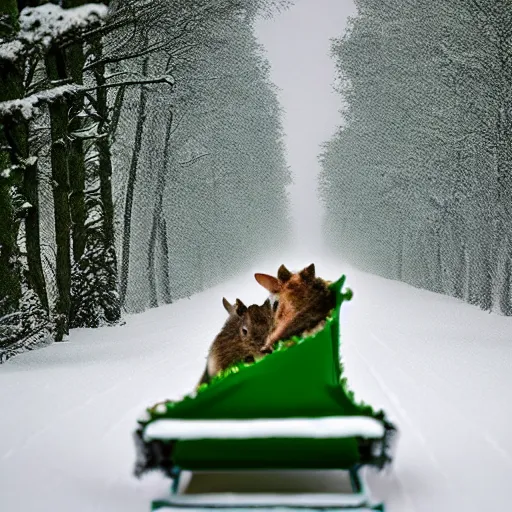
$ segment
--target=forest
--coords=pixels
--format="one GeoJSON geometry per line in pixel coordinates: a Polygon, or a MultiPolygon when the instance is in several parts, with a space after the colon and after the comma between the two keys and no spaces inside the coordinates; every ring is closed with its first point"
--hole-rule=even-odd
{"type": "Polygon", "coordinates": [[[344,36],[332,41],[332,56],[337,67],[336,89],[343,98],[340,123],[335,135],[323,145],[321,156],[320,190],[326,213],[324,228],[332,247],[349,262],[366,271],[432,291],[456,297],[490,311],[512,316],[512,5],[507,0],[356,0],[357,14],[350,19],[349,29],[344,36]]]}
{"type": "Polygon", "coordinates": [[[121,323],[123,314],[167,304],[219,283],[262,256],[287,244],[290,231],[286,187],[291,181],[282,143],[281,112],[265,56],[252,31],[256,15],[270,16],[289,5],[285,0],[124,0],[105,2],[66,0],[59,2],[3,0],[0,6],[0,363],[20,352],[66,339],[70,329],[121,323]]]}

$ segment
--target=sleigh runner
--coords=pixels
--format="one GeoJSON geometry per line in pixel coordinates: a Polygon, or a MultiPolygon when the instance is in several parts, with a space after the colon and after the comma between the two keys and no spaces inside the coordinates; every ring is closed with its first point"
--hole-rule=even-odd
{"type": "Polygon", "coordinates": [[[392,446],[396,428],[387,419],[383,411],[375,412],[370,406],[356,402],[347,387],[339,360],[339,315],[341,304],[351,298],[351,291],[341,292],[346,276],[331,285],[337,296],[336,306],[321,331],[309,337],[292,339],[296,344],[280,343],[273,353],[254,363],[236,365],[201,386],[197,392],[177,402],[165,402],[147,410],[148,417],[139,421],[140,426],[135,433],[137,456],[135,474],[139,476],[157,468],[173,480],[171,495],[164,500],[153,501],[152,510],[181,507],[194,508],[254,508],[285,507],[315,509],[363,509],[384,510],[384,504],[373,502],[366,489],[360,470],[368,465],[381,469],[392,460],[392,446]],[[349,494],[318,493],[280,494],[183,494],[178,491],[181,471],[308,470],[320,470],[333,469],[348,471],[353,492],[349,494]]]}

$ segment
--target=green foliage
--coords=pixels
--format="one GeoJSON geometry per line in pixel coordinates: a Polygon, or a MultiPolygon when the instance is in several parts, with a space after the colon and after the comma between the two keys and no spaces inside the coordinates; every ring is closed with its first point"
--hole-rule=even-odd
{"type": "Polygon", "coordinates": [[[17,0],[2,0],[0,4],[0,38],[9,38],[13,36],[15,32],[19,29],[17,0]]]}
{"type": "Polygon", "coordinates": [[[23,292],[19,302],[18,310],[12,313],[0,317],[0,364],[19,353],[39,347],[48,342],[51,338],[51,324],[49,321],[47,313],[43,307],[35,291],[28,287],[26,282],[23,282],[23,292]]]}
{"type": "Polygon", "coordinates": [[[71,327],[85,327],[94,328],[115,323],[119,320],[119,300],[116,288],[115,275],[113,271],[115,259],[113,247],[104,247],[101,234],[93,231],[89,236],[84,253],[78,262],[73,266],[72,273],[71,306],[71,327]]]}

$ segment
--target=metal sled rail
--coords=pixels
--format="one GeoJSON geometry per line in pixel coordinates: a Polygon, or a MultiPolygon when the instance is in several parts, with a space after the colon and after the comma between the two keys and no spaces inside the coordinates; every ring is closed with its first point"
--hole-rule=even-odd
{"type": "Polygon", "coordinates": [[[319,493],[302,493],[286,495],[275,493],[264,493],[239,495],[227,493],[205,494],[199,496],[177,495],[164,502],[154,502],[153,510],[165,510],[165,508],[239,508],[281,508],[331,510],[336,509],[349,510],[369,508],[375,510],[383,510],[383,507],[375,508],[359,495],[319,493]]]}
{"type": "Polygon", "coordinates": [[[360,467],[356,466],[349,471],[353,493],[287,493],[283,494],[277,493],[224,493],[182,494],[178,492],[180,479],[182,472],[179,468],[175,468],[171,497],[164,500],[156,500],[152,502],[152,510],[162,512],[167,509],[191,508],[196,509],[273,509],[277,508],[282,509],[320,510],[327,511],[347,510],[356,511],[370,510],[384,512],[384,503],[377,503],[372,500],[359,473],[360,467]]]}

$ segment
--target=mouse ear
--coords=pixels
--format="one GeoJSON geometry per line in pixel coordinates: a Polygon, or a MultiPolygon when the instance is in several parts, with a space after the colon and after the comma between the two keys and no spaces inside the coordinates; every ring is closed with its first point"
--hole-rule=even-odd
{"type": "Polygon", "coordinates": [[[275,294],[280,292],[281,286],[277,278],[266,274],[256,273],[254,276],[257,282],[271,293],[275,294]]]}
{"type": "Polygon", "coordinates": [[[304,280],[309,281],[314,279],[315,277],[315,266],[312,262],[312,264],[305,268],[301,271],[299,272],[299,276],[304,280]]]}
{"type": "Polygon", "coordinates": [[[230,304],[228,300],[225,298],[222,299],[223,305],[224,307],[229,314],[231,314],[235,313],[234,308],[234,306],[230,304]]]}
{"type": "Polygon", "coordinates": [[[282,282],[286,282],[292,277],[292,273],[282,264],[279,268],[277,274],[278,280],[282,282]]]}
{"type": "Polygon", "coordinates": [[[238,316],[242,316],[247,310],[247,308],[243,302],[239,299],[237,298],[235,302],[235,309],[236,313],[238,316]]]}

